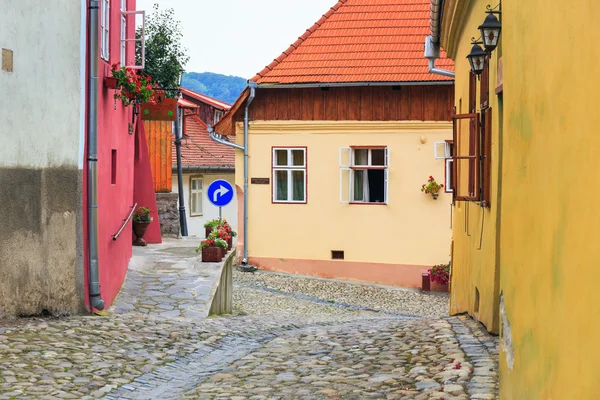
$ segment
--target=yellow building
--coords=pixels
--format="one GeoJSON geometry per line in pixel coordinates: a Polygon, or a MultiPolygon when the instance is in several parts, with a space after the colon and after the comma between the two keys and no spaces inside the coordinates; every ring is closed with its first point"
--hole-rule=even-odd
{"type": "Polygon", "coordinates": [[[453,252],[451,310],[453,314],[467,312],[501,337],[500,370],[500,390],[502,399],[600,399],[600,379],[595,365],[600,354],[596,330],[600,322],[600,295],[595,291],[596,273],[600,264],[600,247],[596,244],[600,219],[591,204],[600,190],[598,184],[598,161],[593,157],[600,147],[600,137],[596,133],[600,124],[600,113],[596,111],[600,73],[594,31],[600,16],[598,5],[592,2],[503,1],[494,11],[502,26],[500,41],[489,57],[489,75],[473,81],[467,56],[474,49],[470,39],[480,37],[479,27],[485,21],[488,1],[432,0],[432,23],[431,42],[440,44],[455,62],[455,105],[457,114],[473,113],[479,125],[469,126],[470,118],[464,115],[455,121],[455,137],[463,138],[463,146],[455,143],[456,157],[478,156],[473,166],[467,158],[455,158],[459,196],[474,197],[471,201],[456,201],[453,210],[453,252]],[[476,155],[469,143],[478,145],[476,155]]]}
{"type": "MultiPolygon", "coordinates": [[[[251,87],[244,92],[215,128],[216,132],[226,135],[234,134],[239,147],[248,146],[248,235],[247,262],[262,268],[297,273],[417,287],[421,286],[422,274],[434,265],[448,262],[450,258],[450,195],[443,188],[436,199],[420,190],[431,175],[449,188],[452,176],[446,174],[452,130],[451,126],[453,83],[452,78],[428,74],[427,61],[422,58],[422,38],[419,33],[429,27],[429,1],[394,0],[388,10],[359,1],[341,0],[333,7],[292,46],[251,80],[251,87]],[[248,141],[244,141],[244,113],[248,109],[248,141]]],[[[236,152],[236,183],[244,195],[244,154],[236,152]]],[[[452,69],[452,63],[444,57],[440,66],[452,69]]]]}

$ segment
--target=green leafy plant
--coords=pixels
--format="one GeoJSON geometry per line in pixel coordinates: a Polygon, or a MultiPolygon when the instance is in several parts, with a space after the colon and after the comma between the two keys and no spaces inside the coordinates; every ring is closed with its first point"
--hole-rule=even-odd
{"type": "Polygon", "coordinates": [[[212,227],[213,229],[219,225],[220,221],[219,219],[214,219],[210,221],[207,221],[204,225],[205,229],[207,227],[212,227]]]}
{"type": "Polygon", "coordinates": [[[146,207],[141,206],[134,212],[133,219],[134,222],[148,222],[152,221],[152,217],[150,215],[150,211],[151,210],[146,207]]]}
{"type": "Polygon", "coordinates": [[[422,185],[421,190],[423,192],[426,194],[437,194],[441,188],[445,187],[444,186],[443,184],[438,184],[434,178],[433,176],[429,176],[427,183],[422,185]]]}
{"type": "Polygon", "coordinates": [[[147,103],[156,104],[155,97],[155,87],[152,86],[152,77],[148,75],[139,75],[135,69],[123,67],[119,68],[118,63],[112,65],[112,75],[117,81],[117,88],[114,94],[114,99],[120,99],[124,105],[129,105],[137,103],[147,103]]]}
{"type": "Polygon", "coordinates": [[[430,280],[444,285],[448,284],[450,277],[450,271],[451,263],[446,264],[439,264],[434,266],[428,270],[430,276],[430,280]]]}
{"type": "MultiPolygon", "coordinates": [[[[182,46],[181,41],[183,37],[182,27],[180,22],[174,18],[174,9],[170,8],[163,10],[159,10],[159,6],[155,3],[152,8],[152,12],[147,14],[146,19],[144,32],[145,38],[145,62],[144,71],[154,77],[154,81],[161,87],[168,88],[175,88],[179,86],[179,80],[180,70],[186,65],[189,60],[187,53],[187,49],[182,46]]],[[[141,41],[136,41],[136,63],[140,66],[142,54],[141,41]]],[[[140,26],[136,31],[136,39],[141,39],[142,31],[140,26]]],[[[167,97],[173,97],[176,92],[167,92],[167,97]]]]}

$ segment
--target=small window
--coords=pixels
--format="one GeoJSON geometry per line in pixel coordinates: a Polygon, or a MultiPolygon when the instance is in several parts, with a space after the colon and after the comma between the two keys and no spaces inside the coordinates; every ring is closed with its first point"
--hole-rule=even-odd
{"type": "Polygon", "coordinates": [[[202,209],[203,189],[203,177],[190,177],[190,214],[193,216],[197,216],[202,215],[203,211],[202,209]]]}
{"type": "Polygon", "coordinates": [[[353,147],[340,149],[340,161],[341,173],[340,178],[341,202],[358,203],[387,204],[388,184],[389,150],[387,147],[353,147]],[[345,157],[345,161],[341,160],[345,157]]]}
{"type": "Polygon", "coordinates": [[[272,196],[273,202],[280,203],[306,203],[306,148],[274,148],[272,165],[273,171],[273,191],[272,196]]]}
{"type": "Polygon", "coordinates": [[[121,8],[120,6],[121,14],[120,18],[121,22],[121,26],[120,49],[120,61],[122,66],[127,65],[126,55],[127,43],[126,38],[127,40],[127,0],[121,0],[121,8]]]}
{"type": "Polygon", "coordinates": [[[221,118],[224,114],[224,112],[220,110],[215,110],[214,115],[214,119],[213,123],[216,125],[217,123],[221,118]]]}
{"type": "Polygon", "coordinates": [[[111,156],[111,184],[114,185],[116,184],[117,176],[117,151],[116,149],[112,149],[111,156]]]}
{"type": "Polygon", "coordinates": [[[109,58],[110,54],[109,52],[110,42],[110,0],[102,0],[101,17],[101,58],[109,62],[109,58]]]}
{"type": "Polygon", "coordinates": [[[344,260],[344,251],[334,250],[332,250],[331,253],[331,258],[335,260],[335,259],[340,260],[344,260]]]}

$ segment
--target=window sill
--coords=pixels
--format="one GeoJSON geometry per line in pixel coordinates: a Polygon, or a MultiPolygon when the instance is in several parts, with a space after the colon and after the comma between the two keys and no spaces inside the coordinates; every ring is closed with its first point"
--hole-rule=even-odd
{"type": "Polygon", "coordinates": [[[197,213],[190,213],[190,217],[202,217],[203,215],[203,213],[195,214],[197,213]]]}
{"type": "Polygon", "coordinates": [[[387,205],[387,203],[383,202],[349,202],[349,204],[356,205],[387,205]]]}

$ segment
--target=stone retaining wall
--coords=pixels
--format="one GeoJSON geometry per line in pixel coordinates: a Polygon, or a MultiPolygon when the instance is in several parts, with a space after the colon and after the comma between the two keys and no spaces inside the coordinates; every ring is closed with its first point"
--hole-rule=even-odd
{"type": "Polygon", "coordinates": [[[179,237],[179,225],[178,202],[178,193],[156,193],[157,206],[160,223],[161,233],[163,237],[179,237]]]}

